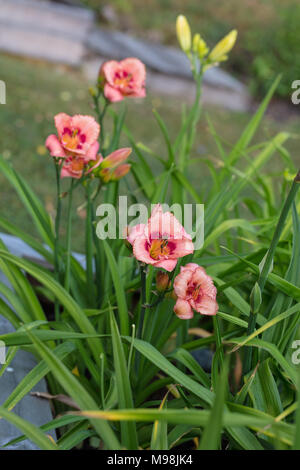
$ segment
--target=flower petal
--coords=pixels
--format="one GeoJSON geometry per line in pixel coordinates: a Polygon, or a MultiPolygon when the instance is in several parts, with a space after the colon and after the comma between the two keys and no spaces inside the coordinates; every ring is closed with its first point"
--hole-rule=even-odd
{"type": "Polygon", "coordinates": [[[82,174],[82,171],[73,171],[69,165],[63,165],[63,166],[61,170],[61,178],[64,178],[69,177],[77,179],[81,178],[82,174]]]}
{"type": "Polygon", "coordinates": [[[180,298],[178,298],[174,307],[174,311],[177,316],[181,319],[190,319],[194,317],[193,311],[189,303],[189,302],[186,301],[180,298]]]}
{"type": "Polygon", "coordinates": [[[175,258],[183,257],[194,252],[194,246],[192,241],[188,239],[185,239],[181,240],[172,240],[172,244],[176,245],[175,246],[175,247],[170,255],[170,257],[175,258]]]}
{"type": "Polygon", "coordinates": [[[119,63],[117,61],[111,60],[113,61],[108,61],[103,63],[100,70],[100,75],[103,75],[109,84],[113,85],[114,81],[115,75],[119,67],[119,63]]]}
{"type": "Polygon", "coordinates": [[[56,128],[60,139],[62,139],[63,133],[65,128],[67,128],[71,130],[72,124],[72,117],[68,115],[65,113],[58,113],[54,118],[55,126],[56,128]]]}
{"type": "Polygon", "coordinates": [[[191,236],[187,234],[180,222],[176,218],[171,212],[163,212],[161,204],[157,204],[152,211],[151,216],[148,223],[148,228],[151,239],[160,238],[169,238],[177,240],[182,240],[185,238],[191,241],[191,236]]]}
{"type": "Polygon", "coordinates": [[[195,309],[198,312],[204,315],[216,315],[216,314],[218,310],[218,305],[215,299],[214,299],[207,295],[203,295],[200,302],[196,304],[195,309]]]}
{"type": "Polygon", "coordinates": [[[52,157],[59,157],[63,158],[66,157],[65,151],[61,144],[60,144],[59,140],[56,135],[52,134],[51,136],[50,134],[46,140],[45,145],[49,151],[52,157]]]}
{"type": "Polygon", "coordinates": [[[133,245],[134,241],[138,238],[145,238],[145,231],[146,225],[144,224],[137,224],[136,226],[132,227],[128,227],[129,233],[129,234],[127,238],[128,242],[133,245]]]}
{"type": "Polygon", "coordinates": [[[113,152],[107,156],[104,160],[103,164],[103,168],[114,168],[118,165],[122,163],[128,158],[132,151],[132,149],[130,148],[122,148],[113,152]]]}
{"type": "MultiPolygon", "coordinates": [[[[190,263],[186,264],[187,265],[181,267],[181,269],[189,269],[193,271],[194,271],[200,267],[198,264],[194,263],[190,263]]],[[[201,270],[202,268],[204,272],[206,271],[201,267],[201,270]]]]}
{"type": "Polygon", "coordinates": [[[192,273],[189,269],[185,269],[181,266],[181,271],[176,277],[173,285],[175,293],[178,297],[185,298],[188,286],[188,284],[190,281],[192,277],[192,273]]]}
{"type": "Polygon", "coordinates": [[[133,244],[133,253],[137,260],[138,260],[147,264],[154,264],[156,261],[150,257],[149,252],[147,248],[148,246],[148,242],[146,238],[138,238],[140,237],[136,238],[133,244]]]}
{"type": "MultiPolygon", "coordinates": [[[[86,153],[84,157],[85,162],[87,162],[91,160],[95,160],[97,159],[97,155],[99,148],[99,143],[96,141],[90,146],[86,153]]],[[[102,159],[100,162],[101,163],[102,159]]]]}
{"type": "Polygon", "coordinates": [[[104,87],[104,94],[105,98],[111,102],[116,102],[121,101],[125,98],[124,97],[120,91],[114,88],[109,84],[107,82],[104,87]]]}
{"type": "Polygon", "coordinates": [[[177,264],[177,259],[167,259],[165,260],[161,260],[157,262],[155,262],[154,266],[158,268],[162,268],[170,272],[174,270],[177,264]]]}
{"type": "Polygon", "coordinates": [[[131,165],[129,164],[125,164],[118,166],[113,172],[111,177],[111,181],[117,181],[124,177],[130,171],[131,167],[131,165]]]}
{"type": "Polygon", "coordinates": [[[72,129],[79,129],[81,134],[84,134],[86,139],[83,145],[84,149],[88,148],[90,145],[94,144],[97,140],[99,136],[100,130],[100,126],[92,116],[86,115],[74,115],[72,118],[72,129]]]}
{"type": "Polygon", "coordinates": [[[216,297],[217,291],[212,279],[206,272],[203,267],[198,266],[198,268],[194,271],[193,275],[192,280],[195,284],[199,284],[201,287],[201,291],[205,294],[215,299],[216,297]]]}
{"type": "Polygon", "coordinates": [[[120,66],[130,74],[133,76],[134,82],[137,87],[141,87],[145,84],[146,74],[146,69],[144,64],[139,59],[135,58],[126,58],[120,62],[120,66]]]}
{"type": "Polygon", "coordinates": [[[130,95],[131,97],[142,98],[146,97],[146,92],[145,88],[141,88],[136,90],[131,94],[130,95]]]}

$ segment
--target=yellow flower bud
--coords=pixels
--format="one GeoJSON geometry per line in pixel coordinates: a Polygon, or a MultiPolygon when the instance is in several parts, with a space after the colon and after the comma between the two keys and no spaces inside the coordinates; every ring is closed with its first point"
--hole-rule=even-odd
{"type": "Polygon", "coordinates": [[[92,97],[95,97],[97,94],[97,92],[95,88],[93,87],[89,87],[89,92],[92,97]]]}
{"type": "Polygon", "coordinates": [[[237,35],[237,30],[233,30],[220,41],[217,44],[212,50],[209,56],[209,60],[212,62],[218,62],[226,60],[228,52],[230,52],[234,45],[236,41],[237,35]]]}
{"type": "Polygon", "coordinates": [[[192,44],[191,33],[190,27],[187,20],[185,16],[181,15],[180,14],[177,18],[176,23],[176,28],[177,36],[179,43],[181,47],[184,52],[190,52],[192,44]]]}
{"type": "Polygon", "coordinates": [[[194,35],[193,40],[193,51],[196,52],[197,52],[198,44],[201,38],[200,34],[198,33],[194,35]]]}
{"type": "Polygon", "coordinates": [[[209,49],[207,46],[206,42],[201,38],[200,34],[195,34],[193,40],[193,51],[198,55],[199,59],[200,59],[204,58],[207,53],[208,53],[209,49]]]}

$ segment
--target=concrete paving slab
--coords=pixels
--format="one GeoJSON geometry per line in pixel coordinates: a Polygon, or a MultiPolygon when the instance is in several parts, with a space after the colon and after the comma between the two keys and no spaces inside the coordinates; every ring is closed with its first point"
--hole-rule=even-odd
{"type": "MultiPolygon", "coordinates": [[[[0,404],[3,404],[14,389],[20,382],[37,363],[33,355],[25,351],[19,350],[11,363],[0,378],[0,404]]],[[[38,426],[45,424],[53,419],[49,403],[45,400],[40,399],[27,394],[16,406],[12,411],[26,420],[38,426]]],[[[41,257],[33,250],[16,237],[5,234],[0,234],[1,238],[12,253],[19,256],[25,255],[35,257],[40,259],[41,257]]],[[[5,420],[0,419],[0,447],[23,433],[5,420]]],[[[38,450],[37,446],[29,440],[26,440],[21,443],[6,447],[5,450],[38,450]]],[[[2,316],[0,311],[0,334],[6,334],[14,331],[14,329],[7,319],[2,316]]],[[[47,392],[46,380],[41,380],[31,391],[47,392]]],[[[0,272],[0,281],[4,283],[11,288],[10,284],[4,274],[0,272]]],[[[57,438],[54,430],[47,432],[55,439],[57,438]]],[[[6,301],[2,295],[0,296],[6,301]]]]}
{"type": "Polygon", "coordinates": [[[73,7],[53,3],[48,1],[28,0],[0,0],[0,49],[7,52],[16,54],[74,66],[80,65],[83,57],[87,52],[85,45],[86,39],[89,31],[94,24],[94,16],[91,11],[83,8],[73,7]]]}

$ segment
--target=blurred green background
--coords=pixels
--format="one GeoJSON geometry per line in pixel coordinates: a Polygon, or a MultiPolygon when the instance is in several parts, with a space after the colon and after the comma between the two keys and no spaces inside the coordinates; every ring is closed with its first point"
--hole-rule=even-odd
{"type": "Polygon", "coordinates": [[[96,0],[82,0],[82,2],[95,10],[101,23],[106,20],[114,28],[133,31],[138,36],[155,40],[168,44],[175,44],[174,27],[176,17],[180,12],[187,17],[192,27],[194,32],[199,32],[211,46],[233,28],[238,29],[239,35],[238,41],[230,56],[230,60],[224,67],[245,78],[255,96],[262,96],[268,89],[271,83],[279,72],[284,75],[277,91],[278,96],[286,97],[290,95],[292,81],[300,77],[300,4],[299,0],[198,0],[119,0],[108,2],[96,0]],[[107,8],[111,10],[105,13],[107,8]]]}
{"type": "MultiPolygon", "coordinates": [[[[291,81],[300,78],[300,4],[293,0],[246,0],[242,2],[235,0],[221,1],[169,0],[116,0],[109,2],[86,0],[85,3],[94,8],[101,23],[116,30],[125,30],[140,37],[169,44],[176,44],[175,21],[178,14],[183,13],[188,17],[194,32],[199,31],[212,45],[231,29],[236,27],[239,31],[238,41],[227,62],[221,65],[249,85],[259,101],[279,72],[284,74],[277,92],[281,96],[274,101],[253,143],[266,141],[280,130],[288,130],[292,135],[286,146],[296,165],[300,164],[299,149],[299,106],[293,106],[290,101],[291,81]],[[113,9],[114,14],[108,19],[104,9],[108,6],[113,9]]],[[[9,55],[0,54],[1,78],[7,83],[7,104],[0,107],[0,121],[1,129],[0,154],[11,163],[27,180],[41,198],[51,214],[55,214],[55,183],[53,162],[44,145],[46,137],[55,131],[53,117],[59,112],[93,114],[92,101],[87,89],[91,85],[80,71],[64,66],[9,55]]],[[[210,183],[207,166],[201,162],[201,158],[210,159],[215,166],[221,164],[216,146],[208,128],[206,117],[207,112],[228,152],[239,137],[251,116],[251,112],[235,112],[206,105],[198,126],[191,177],[199,194],[204,195],[210,183]]],[[[148,93],[145,100],[126,100],[127,111],[126,124],[137,142],[141,142],[164,156],[165,150],[161,133],[151,111],[156,108],[165,120],[171,136],[175,137],[180,124],[180,114],[185,97],[174,98],[148,93]]],[[[14,191],[4,177],[0,174],[1,194],[0,212],[4,216],[20,225],[25,230],[32,230],[32,225],[14,191]]],[[[279,154],[265,171],[271,179],[276,179],[281,184],[285,166],[279,154]]],[[[75,248],[80,249],[83,236],[83,225],[84,211],[75,211],[75,248]]],[[[76,208],[82,203],[83,197],[79,190],[76,197],[76,208]]],[[[122,145],[128,145],[127,138],[123,137],[122,145]]],[[[62,185],[67,189],[69,181],[65,180],[62,185]]],[[[124,103],[113,106],[118,111],[124,103]]],[[[109,133],[109,123],[105,129],[109,133]]],[[[124,193],[128,190],[124,184],[124,193]]],[[[129,186],[132,181],[129,175],[129,186]]]]}

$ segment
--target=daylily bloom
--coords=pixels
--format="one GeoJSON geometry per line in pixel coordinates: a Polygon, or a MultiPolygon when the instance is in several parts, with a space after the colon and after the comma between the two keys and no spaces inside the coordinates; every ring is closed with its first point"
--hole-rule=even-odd
{"type": "Polygon", "coordinates": [[[61,178],[70,177],[77,179],[81,178],[83,175],[87,175],[91,173],[101,164],[102,158],[100,154],[98,156],[98,160],[91,160],[88,162],[84,161],[84,159],[76,156],[71,156],[64,159],[62,165],[61,174],[61,178]]]}
{"type": "Polygon", "coordinates": [[[129,235],[127,239],[133,248],[133,253],[137,260],[154,266],[158,268],[162,268],[168,271],[172,271],[175,267],[179,258],[187,255],[193,253],[194,249],[193,243],[189,234],[187,234],[183,227],[174,216],[172,213],[168,212],[163,213],[161,205],[157,204],[154,208],[147,224],[139,224],[129,230],[129,235]]]}
{"type": "Polygon", "coordinates": [[[111,102],[115,102],[123,100],[126,97],[146,97],[145,87],[146,71],[145,66],[138,58],[128,58],[118,62],[113,60],[105,62],[100,68],[99,77],[99,85],[103,81],[104,91],[104,95],[107,100],[111,102]]]}
{"type": "Polygon", "coordinates": [[[98,176],[106,183],[112,181],[116,181],[120,179],[128,173],[131,167],[131,165],[127,163],[124,163],[131,153],[133,149],[129,148],[122,148],[113,152],[104,159],[100,156],[102,159],[100,163],[99,169],[96,173],[96,176],[98,176]]]}
{"type": "Polygon", "coordinates": [[[61,173],[61,177],[67,177],[80,178],[88,163],[92,161],[98,162],[97,154],[99,147],[98,139],[100,131],[100,127],[93,117],[89,116],[79,115],[70,116],[64,113],[59,113],[54,117],[55,125],[57,130],[58,136],[53,134],[48,136],[45,144],[50,153],[53,157],[63,159],[63,165],[61,173]]]}
{"type": "Polygon", "coordinates": [[[174,291],[177,296],[177,300],[173,310],[180,319],[188,319],[193,318],[194,315],[193,310],[204,315],[215,315],[218,310],[218,305],[216,301],[216,297],[217,291],[212,279],[206,272],[204,268],[194,263],[188,263],[187,265],[181,268],[180,272],[176,277],[174,281],[174,291]]]}
{"type": "Polygon", "coordinates": [[[51,134],[46,141],[46,146],[53,157],[64,158],[76,155],[82,158],[86,161],[95,160],[98,151],[99,145],[97,141],[100,131],[100,127],[93,117],[89,116],[79,115],[70,116],[64,113],[59,113],[54,117],[55,125],[57,130],[58,136],[51,134]]]}

